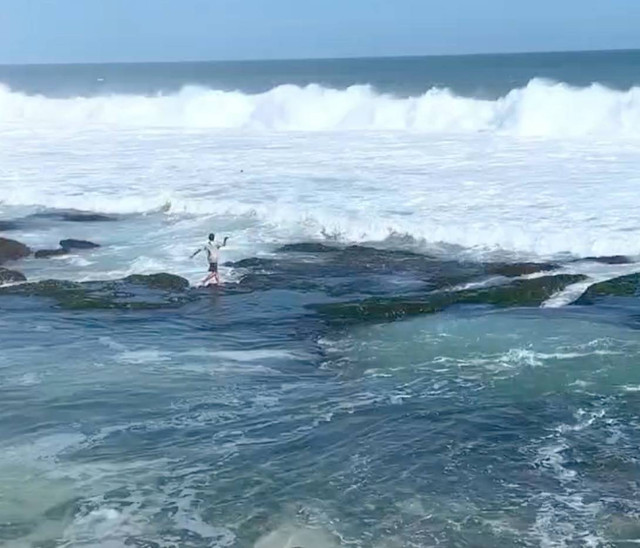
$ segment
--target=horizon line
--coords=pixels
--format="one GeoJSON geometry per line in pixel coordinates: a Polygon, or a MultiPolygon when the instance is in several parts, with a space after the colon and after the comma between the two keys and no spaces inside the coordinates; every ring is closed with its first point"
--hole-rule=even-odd
{"type": "Polygon", "coordinates": [[[120,60],[106,61],[80,61],[44,62],[0,63],[0,67],[35,66],[107,65],[163,64],[199,64],[218,63],[222,64],[231,63],[271,63],[317,61],[339,61],[409,59],[497,56],[553,55],[572,53],[613,53],[640,52],[640,47],[632,48],[591,49],[543,50],[529,50],[506,52],[480,52],[458,53],[424,54],[390,55],[363,56],[313,57],[269,58],[257,59],[253,58],[233,59],[203,59],[165,60],[148,60],[124,61],[120,60]]]}

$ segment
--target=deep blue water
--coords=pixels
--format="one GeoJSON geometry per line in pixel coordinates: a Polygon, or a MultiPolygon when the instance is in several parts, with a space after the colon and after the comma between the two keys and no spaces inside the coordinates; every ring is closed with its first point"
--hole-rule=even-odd
{"type": "Polygon", "coordinates": [[[581,87],[597,82],[613,89],[625,90],[640,84],[640,50],[610,51],[454,56],[273,61],[118,64],[0,66],[0,80],[16,91],[58,97],[118,93],[151,95],[172,93],[189,84],[215,89],[260,93],[282,84],[306,85],[315,84],[340,89],[359,84],[373,86],[377,91],[401,96],[418,95],[434,87],[447,88],[460,95],[494,99],[524,85],[536,77],[581,87]]]}

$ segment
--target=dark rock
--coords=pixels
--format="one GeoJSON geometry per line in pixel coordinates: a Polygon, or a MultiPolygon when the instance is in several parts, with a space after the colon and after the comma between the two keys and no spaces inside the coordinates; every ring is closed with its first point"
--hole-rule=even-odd
{"type": "Polygon", "coordinates": [[[123,281],[130,284],[142,285],[152,289],[156,289],[168,291],[183,291],[189,288],[189,282],[185,279],[178,276],[166,273],[157,273],[159,274],[145,275],[133,275],[126,277],[123,281]]]}
{"type": "Polygon", "coordinates": [[[524,307],[539,306],[557,292],[574,283],[582,281],[587,277],[580,275],[556,275],[524,280],[516,280],[509,284],[477,289],[471,289],[454,292],[435,292],[421,296],[398,298],[376,298],[353,302],[324,304],[312,307],[326,315],[333,321],[344,322],[388,321],[410,316],[435,313],[454,305],[472,304],[479,305],[490,305],[498,307],[524,307]]]}
{"type": "Polygon", "coordinates": [[[36,213],[29,216],[30,218],[37,219],[50,219],[71,222],[106,222],[117,221],[116,217],[95,213],[91,213],[72,210],[55,210],[36,213]]]}
{"type": "Polygon", "coordinates": [[[593,257],[586,257],[580,261],[592,261],[600,263],[614,265],[625,264],[629,264],[633,262],[626,256],[617,255],[615,256],[593,257]]]}
{"type": "Polygon", "coordinates": [[[640,273],[628,275],[616,278],[595,284],[589,287],[579,299],[574,304],[592,304],[600,298],[607,297],[633,297],[640,294],[640,273]]]}
{"type": "Polygon", "coordinates": [[[26,277],[20,272],[0,267],[0,285],[8,283],[12,283],[26,281],[26,277]]]}
{"type": "Polygon", "coordinates": [[[457,303],[472,304],[490,304],[498,307],[531,306],[539,306],[545,301],[568,286],[588,279],[583,275],[560,274],[522,280],[516,280],[507,285],[461,291],[455,294],[457,303]]]}
{"type": "Polygon", "coordinates": [[[323,245],[325,244],[319,243],[310,242],[308,243],[302,243],[288,244],[283,246],[276,251],[286,253],[296,252],[303,253],[323,253],[334,252],[339,250],[339,248],[323,245]]]}
{"type": "Polygon", "coordinates": [[[27,296],[47,298],[52,299],[58,303],[60,307],[67,309],[107,309],[118,308],[117,303],[105,297],[98,293],[95,294],[86,287],[81,284],[62,280],[47,280],[38,282],[23,284],[18,286],[0,287],[0,295],[5,294],[14,294],[27,296]]]}
{"type": "Polygon", "coordinates": [[[51,249],[39,250],[35,252],[34,256],[38,259],[44,259],[56,256],[68,255],[68,250],[60,248],[61,249],[51,249]]]}
{"type": "Polygon", "coordinates": [[[89,241],[74,239],[65,239],[60,241],[60,245],[62,249],[66,250],[77,249],[93,249],[101,246],[89,241]]]}
{"type": "Polygon", "coordinates": [[[188,281],[170,274],[155,274],[150,276],[135,275],[122,280],[77,283],[61,280],[49,280],[12,286],[0,287],[0,295],[19,295],[52,299],[60,308],[80,310],[101,309],[140,310],[150,309],[175,308],[193,300],[197,294],[188,290],[188,281]]]}
{"type": "Polygon", "coordinates": [[[278,288],[316,290],[335,297],[362,299],[367,295],[397,297],[402,294],[413,295],[419,285],[421,291],[451,290],[460,285],[472,282],[484,282],[490,276],[515,278],[530,274],[551,271],[559,267],[554,263],[497,263],[489,264],[467,261],[449,260],[406,250],[390,250],[357,245],[344,247],[334,247],[319,243],[286,244],[280,251],[290,253],[262,258],[249,258],[229,265],[235,268],[244,270],[240,285],[246,290],[264,290],[278,288]]]}
{"type": "Polygon", "coordinates": [[[70,222],[109,222],[117,220],[117,219],[111,216],[101,214],[89,213],[73,213],[65,213],[61,215],[62,220],[70,222]]]}
{"type": "Polygon", "coordinates": [[[278,263],[271,259],[251,258],[247,258],[239,261],[233,262],[229,262],[225,263],[225,266],[229,266],[237,268],[251,268],[262,269],[267,268],[273,265],[278,263]]]}
{"type": "Polygon", "coordinates": [[[0,265],[11,260],[17,260],[28,256],[31,254],[31,250],[25,245],[17,241],[0,237],[0,265]]]}
{"type": "Polygon", "coordinates": [[[58,256],[68,255],[72,250],[77,249],[81,250],[99,248],[99,245],[88,241],[71,239],[60,240],[61,247],[57,249],[48,249],[36,251],[35,258],[43,259],[58,256]]]}
{"type": "Polygon", "coordinates": [[[487,274],[504,276],[507,277],[517,277],[547,271],[552,271],[558,269],[558,265],[550,263],[491,263],[486,265],[485,269],[487,274]]]}

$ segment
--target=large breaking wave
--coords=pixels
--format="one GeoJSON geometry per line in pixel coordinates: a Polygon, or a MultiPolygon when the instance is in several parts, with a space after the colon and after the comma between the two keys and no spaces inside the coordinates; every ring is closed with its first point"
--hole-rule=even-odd
{"type": "Polygon", "coordinates": [[[618,92],[596,83],[583,89],[561,84],[534,78],[525,88],[516,89],[493,101],[458,96],[446,89],[434,88],[420,96],[404,98],[377,93],[371,86],[353,86],[343,90],[325,88],[316,84],[303,87],[284,84],[259,95],[187,86],[176,94],[152,96],[134,95],[112,95],[56,99],[38,95],[27,95],[0,85],[0,125],[25,124],[29,126],[74,126],[161,127],[311,131],[334,130],[384,130],[457,133],[480,132],[499,132],[527,136],[555,137],[590,135],[607,135],[640,136],[640,87],[618,92]]]}

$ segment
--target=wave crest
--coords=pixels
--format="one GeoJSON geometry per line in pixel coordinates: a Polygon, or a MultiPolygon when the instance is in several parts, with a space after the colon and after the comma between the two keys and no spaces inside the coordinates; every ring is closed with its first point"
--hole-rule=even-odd
{"type": "Polygon", "coordinates": [[[555,137],[605,134],[609,135],[640,136],[640,88],[634,87],[627,91],[615,91],[596,83],[582,89],[535,78],[526,87],[513,90],[497,100],[486,100],[457,96],[447,89],[433,88],[420,96],[403,98],[377,93],[371,86],[356,85],[343,90],[327,88],[314,84],[303,87],[282,85],[260,94],[247,94],[237,91],[225,91],[196,87],[186,87],[176,94],[155,96],[119,95],[57,99],[39,95],[27,95],[0,85],[0,124],[27,124],[31,126],[71,126],[162,127],[296,131],[349,130],[385,130],[452,133],[485,132],[501,132],[526,136],[555,137]]]}

